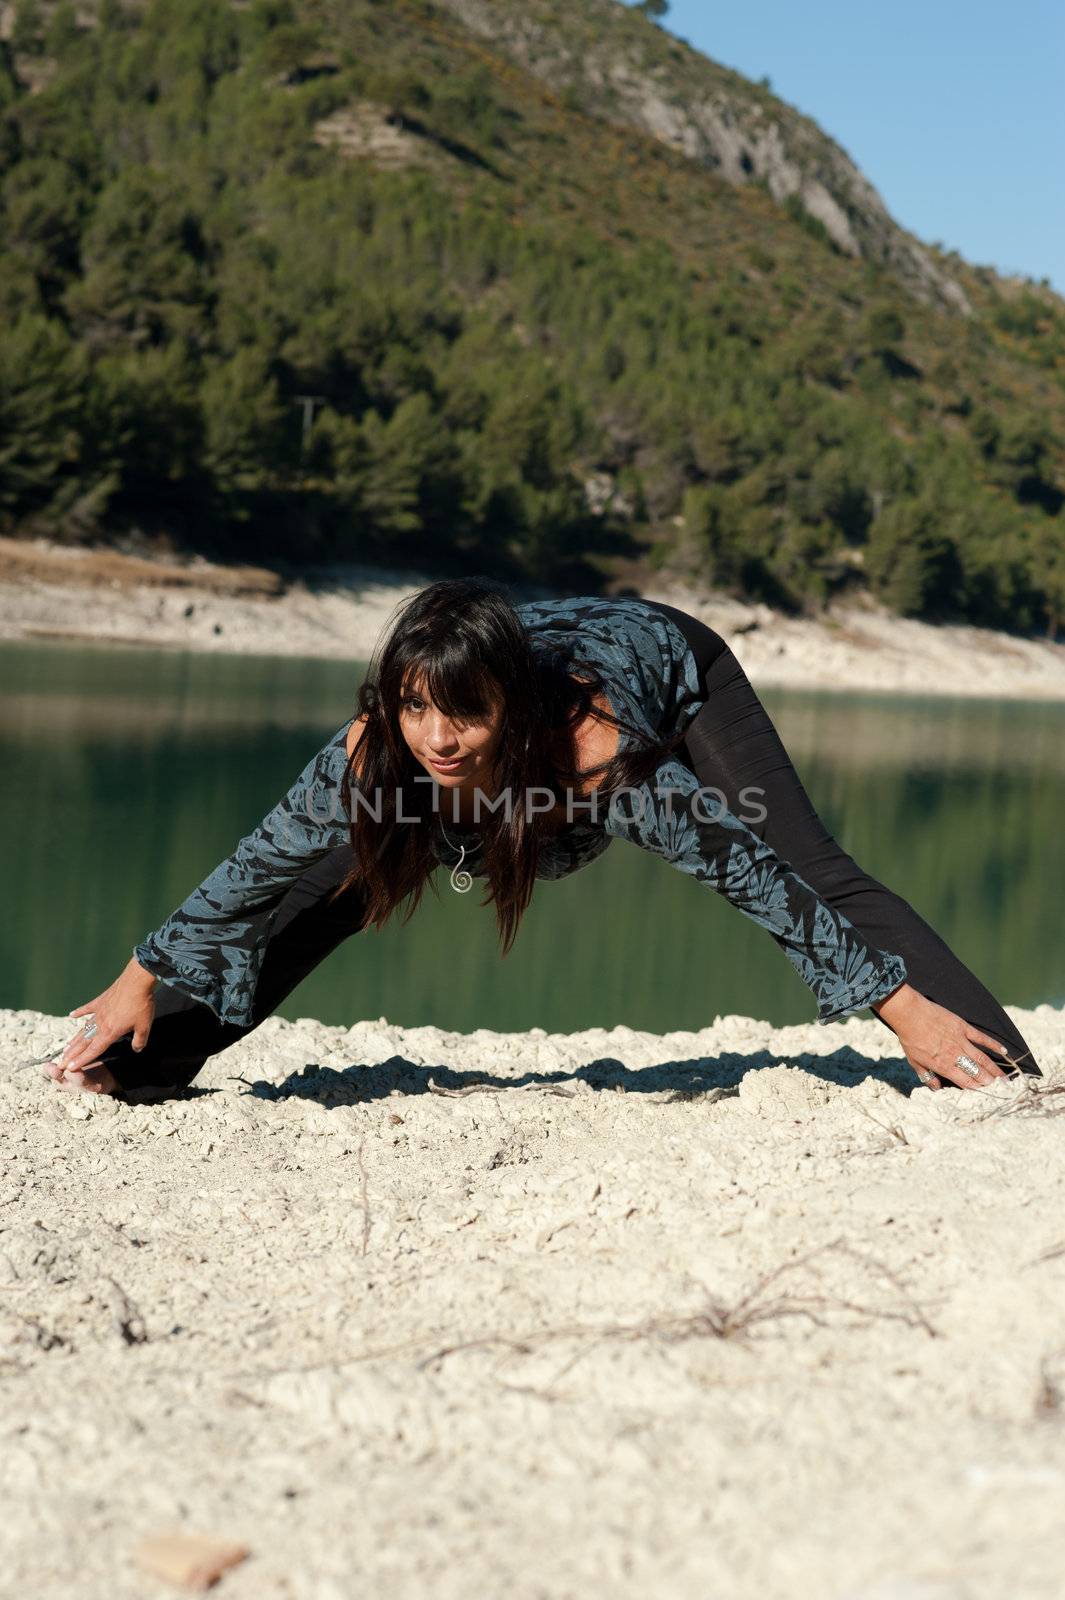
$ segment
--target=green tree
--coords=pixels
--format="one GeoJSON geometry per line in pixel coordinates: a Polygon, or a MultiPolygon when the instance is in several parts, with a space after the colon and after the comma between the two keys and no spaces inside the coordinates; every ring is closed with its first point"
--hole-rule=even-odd
{"type": "Polygon", "coordinates": [[[864,321],[863,334],[869,349],[879,356],[892,354],[905,337],[906,331],[904,322],[896,306],[888,302],[871,307],[864,321]]]}
{"type": "Polygon", "coordinates": [[[45,50],[50,57],[61,60],[78,45],[81,31],[78,21],[76,6],[69,0],[62,0],[62,3],[55,7],[48,25],[45,40],[45,50]]]}
{"type": "Polygon", "coordinates": [[[46,18],[40,0],[19,0],[14,11],[10,39],[12,50],[19,55],[39,56],[43,53],[46,18]]]}
{"type": "Polygon", "coordinates": [[[291,433],[268,351],[255,347],[245,347],[221,364],[209,368],[198,391],[203,414],[203,463],[219,493],[229,496],[261,491],[275,484],[292,456],[291,433]]]}
{"type": "Polygon", "coordinates": [[[71,285],[65,296],[66,308],[75,325],[86,332],[97,345],[124,341],[137,346],[162,342],[172,337],[196,339],[208,301],[207,249],[198,215],[171,178],[150,168],[129,167],[102,191],[81,243],[83,276],[71,285]]]}
{"type": "Polygon", "coordinates": [[[68,164],[52,155],[42,154],[23,158],[10,169],[0,187],[5,225],[5,250],[21,260],[35,277],[46,298],[51,299],[78,270],[80,263],[80,244],[85,215],[92,201],[88,191],[80,185],[68,164]]]}
{"type": "Polygon", "coordinates": [[[321,49],[321,40],[317,29],[307,24],[286,23],[273,26],[264,39],[259,52],[259,64],[264,72],[285,78],[298,72],[313,55],[321,49]]]}
{"type": "Polygon", "coordinates": [[[692,486],[684,493],[682,514],[685,531],[702,576],[710,583],[727,590],[738,591],[742,589],[745,566],[745,556],[742,525],[733,508],[724,489],[718,486],[692,486]]]}
{"type": "Polygon", "coordinates": [[[906,502],[887,508],[872,524],[865,564],[873,591],[887,606],[905,616],[932,617],[951,613],[956,607],[959,571],[957,553],[949,536],[942,531],[940,512],[919,502],[906,502]]]}
{"type": "Polygon", "coordinates": [[[0,513],[8,529],[19,519],[32,517],[64,502],[63,486],[77,479],[81,448],[79,418],[84,389],[85,362],[60,326],[40,315],[26,314],[9,327],[0,327],[0,513]]]}
{"type": "Polygon", "coordinates": [[[113,512],[119,519],[128,518],[143,527],[164,527],[170,534],[183,534],[193,542],[202,542],[211,489],[203,469],[203,423],[195,364],[183,344],[174,343],[163,347],[109,351],[98,356],[86,396],[83,421],[87,456],[98,472],[114,480],[113,512]]]}
{"type": "Polygon", "coordinates": [[[1027,555],[1030,580],[1035,593],[1041,597],[1040,607],[1048,638],[1054,641],[1065,622],[1065,537],[1057,519],[1040,518],[1031,531],[1027,555]]]}
{"type": "MultiPolygon", "coordinates": [[[[318,483],[332,483],[344,515],[337,528],[351,527],[363,546],[375,540],[380,550],[420,551],[461,530],[467,521],[462,474],[445,424],[425,393],[408,397],[387,419],[372,409],[357,421],[325,406],[314,423],[305,471],[318,483]]],[[[347,546],[351,535],[337,534],[347,546]]]]}

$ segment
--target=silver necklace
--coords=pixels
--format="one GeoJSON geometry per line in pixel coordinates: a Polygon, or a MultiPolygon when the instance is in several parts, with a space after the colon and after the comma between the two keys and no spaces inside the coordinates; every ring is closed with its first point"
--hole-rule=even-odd
{"type": "MultiPolygon", "coordinates": [[[[452,888],[459,893],[466,893],[472,888],[473,882],[472,874],[465,870],[461,870],[468,850],[464,844],[457,844],[448,837],[441,820],[440,829],[446,843],[453,849],[458,849],[460,853],[459,860],[451,870],[450,881],[452,888]]],[[[483,838],[470,853],[471,855],[483,848],[483,838]]]]}

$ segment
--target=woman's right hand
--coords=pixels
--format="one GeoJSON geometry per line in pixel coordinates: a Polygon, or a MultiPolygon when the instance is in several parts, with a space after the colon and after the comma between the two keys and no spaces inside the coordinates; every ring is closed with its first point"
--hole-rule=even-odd
{"type": "Polygon", "coordinates": [[[975,1027],[904,982],[882,1001],[875,1002],[873,1007],[898,1037],[909,1063],[928,1088],[939,1089],[945,1084],[964,1089],[982,1088],[996,1078],[1006,1076],[1002,1066],[987,1052],[992,1051],[1008,1061],[1006,1046],[989,1034],[975,1027]],[[979,1076],[972,1076],[957,1065],[958,1055],[966,1055],[979,1069],[979,1076]]]}
{"type": "Polygon", "coordinates": [[[93,1063],[117,1041],[133,1031],[132,1047],[135,1052],[142,1050],[147,1041],[154,1017],[154,991],[157,979],[132,958],[115,982],[94,999],[71,1011],[71,1017],[91,1016],[97,1028],[90,1040],[80,1029],[66,1046],[59,1057],[45,1068],[46,1074],[65,1087],[112,1093],[119,1087],[117,1081],[106,1066],[93,1067],[93,1063]]]}

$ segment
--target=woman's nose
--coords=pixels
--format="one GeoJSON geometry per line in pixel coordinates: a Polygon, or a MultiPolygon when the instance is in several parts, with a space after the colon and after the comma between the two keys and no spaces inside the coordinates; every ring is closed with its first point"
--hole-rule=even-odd
{"type": "Polygon", "coordinates": [[[433,721],[428,737],[428,743],[433,752],[443,755],[455,747],[457,742],[452,728],[448,720],[441,716],[433,721]]]}

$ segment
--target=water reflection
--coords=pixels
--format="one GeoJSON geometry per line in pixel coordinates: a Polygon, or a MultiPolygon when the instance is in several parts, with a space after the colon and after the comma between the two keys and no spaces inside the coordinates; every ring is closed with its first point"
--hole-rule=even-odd
{"type": "MultiPolygon", "coordinates": [[[[360,668],[333,662],[212,656],[61,645],[0,645],[0,739],[4,777],[1,851],[8,912],[0,934],[1,1004],[63,1013],[99,992],[119,972],[130,951],[272,806],[327,737],[351,714],[360,668]]],[[[824,821],[866,870],[909,900],[1008,1005],[1065,1004],[1065,970],[1057,902],[1065,856],[1059,820],[1065,807],[1065,706],[1046,704],[765,691],[762,696],[824,821]]],[[[588,1026],[695,1029],[730,1011],[761,1016],[777,1024],[810,1020],[814,999],[770,939],[717,895],[634,847],[615,842],[601,859],[566,881],[541,884],[510,955],[500,959],[492,909],[479,905],[483,884],[458,897],[441,871],[410,923],[355,936],[297,990],[280,1013],[346,1023],[368,1017],[457,1029],[570,1031],[588,1026]]]]}

